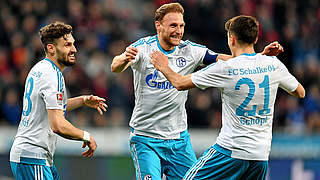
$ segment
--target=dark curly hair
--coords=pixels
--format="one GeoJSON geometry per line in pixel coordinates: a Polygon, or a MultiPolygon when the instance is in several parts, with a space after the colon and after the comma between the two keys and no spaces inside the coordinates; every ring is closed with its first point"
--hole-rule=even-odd
{"type": "Polygon", "coordinates": [[[72,33],[72,29],[71,25],[66,24],[62,22],[57,21],[47,25],[41,28],[39,34],[40,34],[40,38],[46,52],[47,52],[47,45],[50,44],[55,44],[55,40],[65,36],[66,35],[72,33]]]}

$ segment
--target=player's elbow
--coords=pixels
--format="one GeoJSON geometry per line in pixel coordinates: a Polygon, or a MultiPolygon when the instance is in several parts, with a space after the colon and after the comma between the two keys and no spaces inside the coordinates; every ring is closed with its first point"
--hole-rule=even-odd
{"type": "Polygon", "coordinates": [[[51,130],[55,133],[61,135],[59,134],[63,134],[65,128],[61,125],[60,125],[57,123],[51,123],[50,126],[51,130]]]}
{"type": "Polygon", "coordinates": [[[184,89],[183,88],[179,86],[175,86],[175,88],[179,91],[183,91],[184,89]]]}
{"type": "Polygon", "coordinates": [[[297,93],[297,97],[300,98],[304,98],[305,96],[305,90],[303,89],[302,91],[297,93]]]}
{"type": "Polygon", "coordinates": [[[303,86],[299,83],[297,90],[296,88],[296,93],[298,98],[304,98],[305,96],[305,90],[303,86]]]}
{"type": "Polygon", "coordinates": [[[178,91],[182,91],[186,89],[184,87],[180,85],[176,85],[175,87],[178,91]]]}
{"type": "Polygon", "coordinates": [[[304,98],[305,96],[305,90],[301,84],[299,82],[297,89],[294,91],[290,93],[292,95],[298,98],[304,98]]]}
{"type": "Polygon", "coordinates": [[[176,83],[172,85],[179,91],[187,90],[188,89],[186,85],[182,83],[176,83]]]}
{"type": "Polygon", "coordinates": [[[58,127],[60,126],[51,125],[51,128],[54,133],[59,134],[62,132],[61,128],[58,127]]]}
{"type": "Polygon", "coordinates": [[[122,72],[114,65],[114,64],[113,62],[111,65],[111,72],[118,73],[122,72]]]}
{"type": "Polygon", "coordinates": [[[195,87],[195,86],[192,82],[190,76],[190,75],[186,76],[183,76],[178,78],[173,82],[173,86],[179,91],[187,90],[195,87]]]}

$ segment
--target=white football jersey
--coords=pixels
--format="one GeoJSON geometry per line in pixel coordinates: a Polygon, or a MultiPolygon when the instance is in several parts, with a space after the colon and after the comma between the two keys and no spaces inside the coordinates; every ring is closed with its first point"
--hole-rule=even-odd
{"type": "Polygon", "coordinates": [[[251,160],[268,160],[270,151],[272,135],[272,126],[274,107],[278,86],[289,92],[294,91],[298,86],[298,82],[294,76],[290,74],[284,64],[275,57],[271,57],[255,53],[251,54],[244,54],[226,61],[220,60],[204,69],[192,74],[191,78],[193,83],[198,87],[202,89],[210,87],[216,87],[220,89],[222,101],[222,127],[216,142],[219,145],[232,151],[231,157],[240,159],[251,160]]]}
{"type": "Polygon", "coordinates": [[[189,41],[183,41],[171,51],[166,51],[161,48],[157,36],[147,36],[149,37],[142,38],[131,45],[132,46],[138,48],[138,54],[132,64],[131,67],[133,71],[135,98],[135,105],[129,126],[134,129],[134,134],[144,135],[146,136],[163,139],[170,139],[179,138],[180,132],[187,130],[187,117],[185,107],[188,91],[177,91],[161,72],[156,70],[152,63],[149,62],[150,58],[149,55],[155,51],[162,51],[168,58],[170,67],[176,72],[183,75],[189,74],[193,72],[195,68],[202,64],[207,48],[189,41]]]}
{"type": "Polygon", "coordinates": [[[30,71],[26,79],[23,103],[23,110],[20,123],[18,129],[10,154],[10,161],[31,164],[38,164],[51,166],[53,162],[53,157],[55,150],[57,135],[51,130],[47,113],[47,109],[59,109],[65,112],[67,104],[67,94],[64,79],[61,71],[53,62],[46,58],[35,65],[30,71]]]}

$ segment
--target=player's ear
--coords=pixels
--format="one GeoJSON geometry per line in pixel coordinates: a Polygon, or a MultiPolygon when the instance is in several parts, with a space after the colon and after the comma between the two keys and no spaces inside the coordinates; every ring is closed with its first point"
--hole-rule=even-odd
{"type": "Polygon", "coordinates": [[[56,48],[55,50],[56,46],[55,48],[54,44],[47,44],[47,47],[48,53],[53,54],[55,54],[56,48]]]}
{"type": "Polygon", "coordinates": [[[160,21],[155,21],[155,27],[157,31],[158,33],[160,29],[160,21]]]}
{"type": "Polygon", "coordinates": [[[233,45],[234,45],[236,41],[236,39],[234,35],[230,33],[229,36],[229,40],[232,46],[233,45]]]}
{"type": "Polygon", "coordinates": [[[257,36],[255,41],[254,44],[256,44],[258,40],[258,36],[257,36]]]}

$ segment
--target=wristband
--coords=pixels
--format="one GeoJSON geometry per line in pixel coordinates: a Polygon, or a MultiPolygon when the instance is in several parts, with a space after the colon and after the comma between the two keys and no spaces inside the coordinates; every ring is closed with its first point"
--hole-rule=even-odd
{"type": "Polygon", "coordinates": [[[82,131],[84,132],[83,135],[83,141],[86,142],[90,142],[90,133],[86,132],[88,131],[82,131]]]}

